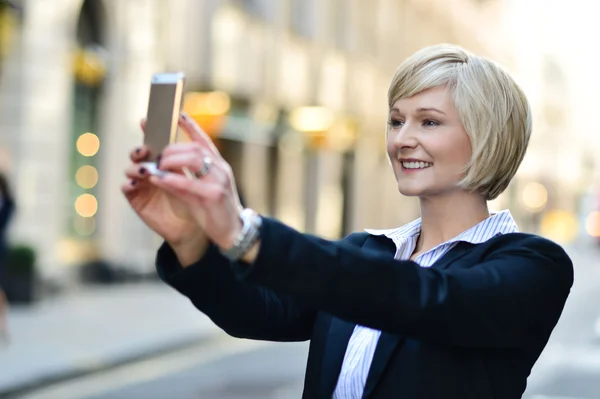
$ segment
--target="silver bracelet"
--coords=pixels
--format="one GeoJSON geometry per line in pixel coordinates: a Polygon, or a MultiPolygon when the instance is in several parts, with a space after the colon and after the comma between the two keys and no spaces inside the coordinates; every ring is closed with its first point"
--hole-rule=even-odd
{"type": "Polygon", "coordinates": [[[231,261],[237,261],[243,257],[252,247],[258,239],[260,234],[260,227],[262,223],[261,217],[254,211],[252,209],[246,208],[239,214],[243,224],[242,230],[236,238],[232,247],[225,250],[220,250],[223,255],[231,261]]]}

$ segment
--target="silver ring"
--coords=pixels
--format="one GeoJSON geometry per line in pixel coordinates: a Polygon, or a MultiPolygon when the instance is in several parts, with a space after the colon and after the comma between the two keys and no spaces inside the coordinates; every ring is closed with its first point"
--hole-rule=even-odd
{"type": "Polygon", "coordinates": [[[196,177],[203,177],[207,176],[210,171],[212,167],[213,163],[212,159],[207,156],[203,158],[203,163],[201,169],[197,172],[195,173],[196,177]]]}

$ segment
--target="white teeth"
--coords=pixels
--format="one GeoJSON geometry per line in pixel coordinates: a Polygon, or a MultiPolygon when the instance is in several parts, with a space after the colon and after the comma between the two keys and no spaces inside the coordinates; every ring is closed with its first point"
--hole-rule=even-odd
{"type": "Polygon", "coordinates": [[[427,162],[402,162],[402,166],[407,169],[421,169],[426,168],[432,166],[432,164],[427,162]]]}

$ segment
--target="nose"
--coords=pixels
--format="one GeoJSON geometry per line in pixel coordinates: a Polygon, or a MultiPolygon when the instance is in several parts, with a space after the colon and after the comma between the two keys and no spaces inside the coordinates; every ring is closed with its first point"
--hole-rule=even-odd
{"type": "Polygon", "coordinates": [[[407,122],[400,129],[390,132],[390,134],[394,134],[394,137],[391,138],[393,144],[395,148],[399,150],[404,149],[409,149],[417,147],[418,143],[416,134],[416,130],[411,123],[407,122]]]}

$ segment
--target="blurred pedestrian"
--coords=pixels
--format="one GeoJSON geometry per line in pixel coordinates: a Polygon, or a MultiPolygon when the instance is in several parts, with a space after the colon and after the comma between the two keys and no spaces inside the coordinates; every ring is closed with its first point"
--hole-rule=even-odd
{"type": "Polygon", "coordinates": [[[8,303],[4,292],[5,276],[5,263],[8,245],[7,234],[8,226],[15,209],[15,204],[9,185],[8,180],[5,174],[0,173],[0,337],[6,334],[6,322],[8,303]]]}
{"type": "Polygon", "coordinates": [[[519,233],[509,210],[491,214],[486,203],[502,194],[515,174],[525,154],[531,134],[531,111],[525,95],[509,74],[493,62],[454,46],[441,45],[425,48],[403,62],[393,77],[388,93],[389,119],[386,134],[388,156],[401,194],[420,198],[421,218],[396,229],[361,232],[335,242],[303,234],[240,205],[231,169],[196,123],[183,116],[180,123],[194,142],[172,145],[163,152],[160,169],[171,172],[162,177],[150,176],[139,164],[148,155],[145,147],[131,153],[133,164],[125,171],[129,181],[122,188],[129,202],[144,222],[166,240],[157,255],[157,269],[161,278],[190,299],[196,307],[232,336],[259,340],[282,341],[311,340],[303,398],[407,398],[514,399],[522,397],[530,373],[559,318],[573,282],[572,261],[560,246],[536,235],[519,233]],[[190,180],[178,171],[186,167],[197,175],[190,180]]]}

